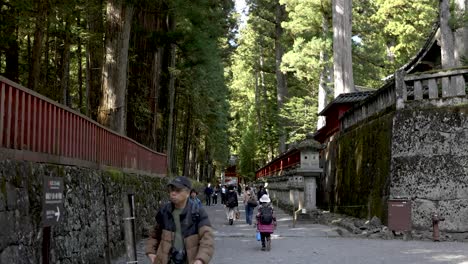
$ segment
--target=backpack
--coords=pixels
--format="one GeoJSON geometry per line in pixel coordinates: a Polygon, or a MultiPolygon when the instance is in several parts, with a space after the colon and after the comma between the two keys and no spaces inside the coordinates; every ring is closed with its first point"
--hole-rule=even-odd
{"type": "Polygon", "coordinates": [[[257,200],[256,195],[251,192],[247,195],[249,195],[249,197],[247,201],[247,204],[252,207],[256,207],[258,204],[257,200]]]}
{"type": "Polygon", "coordinates": [[[268,225],[272,223],[273,221],[273,208],[272,208],[269,206],[263,206],[259,209],[260,211],[260,223],[266,225],[268,225]]]}
{"type": "Polygon", "coordinates": [[[199,209],[200,207],[198,203],[194,201],[192,201],[191,209],[192,215],[192,221],[198,225],[199,219],[200,221],[200,216],[199,209]]]}
{"type": "Polygon", "coordinates": [[[226,200],[226,205],[231,208],[236,206],[236,196],[234,194],[236,193],[228,193],[227,202],[226,200]]]}

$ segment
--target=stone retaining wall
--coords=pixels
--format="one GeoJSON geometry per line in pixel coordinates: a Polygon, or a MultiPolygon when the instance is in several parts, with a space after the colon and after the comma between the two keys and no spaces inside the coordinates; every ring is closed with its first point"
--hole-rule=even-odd
{"type": "Polygon", "coordinates": [[[392,125],[394,111],[390,108],[388,111],[375,115],[368,119],[331,138],[321,156],[324,160],[324,174],[318,185],[318,207],[356,217],[370,219],[375,215],[386,222],[387,210],[386,205],[389,195],[392,125]]]}
{"type": "Polygon", "coordinates": [[[432,227],[431,213],[438,213],[446,219],[439,224],[441,230],[452,232],[468,232],[468,105],[463,105],[448,107],[417,107],[418,102],[413,102],[413,109],[401,110],[395,115],[392,151],[392,174],[391,193],[392,197],[406,198],[412,200],[412,223],[414,229],[427,229],[432,227]]]}
{"type": "Polygon", "coordinates": [[[51,254],[50,263],[109,263],[110,259],[124,252],[123,211],[123,197],[130,193],[135,193],[136,234],[138,238],[144,235],[148,227],[154,224],[154,218],[162,200],[166,200],[165,187],[165,179],[143,175],[127,174],[117,171],[109,170],[104,172],[80,167],[44,164],[22,161],[2,160],[0,164],[0,263],[42,263],[42,254],[41,250],[43,233],[42,220],[42,207],[43,177],[62,177],[64,182],[64,205],[63,220],[51,229],[51,254]]]}

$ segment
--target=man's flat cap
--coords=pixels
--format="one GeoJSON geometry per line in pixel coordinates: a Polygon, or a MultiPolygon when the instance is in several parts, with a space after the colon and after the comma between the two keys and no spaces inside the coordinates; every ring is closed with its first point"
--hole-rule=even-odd
{"type": "Polygon", "coordinates": [[[178,176],[169,183],[168,186],[174,186],[178,188],[185,188],[183,187],[190,189],[192,188],[192,186],[191,182],[187,177],[183,176],[178,176]]]}

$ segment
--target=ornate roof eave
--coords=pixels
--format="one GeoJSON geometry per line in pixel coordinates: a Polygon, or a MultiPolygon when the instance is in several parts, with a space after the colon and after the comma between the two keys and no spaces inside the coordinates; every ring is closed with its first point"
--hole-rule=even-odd
{"type": "MultiPolygon", "coordinates": [[[[431,33],[423,46],[409,62],[399,68],[398,70],[403,70],[409,73],[418,65],[427,54],[430,50],[431,48],[436,42],[440,34],[439,31],[440,26],[439,22],[435,22],[432,29],[431,33]]],[[[391,74],[384,78],[383,81],[388,82],[393,81],[394,75],[395,74],[391,74]]]]}

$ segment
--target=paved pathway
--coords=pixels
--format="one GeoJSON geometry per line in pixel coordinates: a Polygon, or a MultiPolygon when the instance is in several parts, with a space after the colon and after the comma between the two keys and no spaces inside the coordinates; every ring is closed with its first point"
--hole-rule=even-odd
{"type": "MultiPolygon", "coordinates": [[[[344,237],[339,237],[335,227],[313,224],[298,223],[297,228],[292,228],[292,218],[280,210],[276,209],[278,221],[278,227],[272,239],[272,250],[268,252],[260,251],[261,245],[255,239],[255,229],[245,223],[245,216],[243,208],[241,208],[241,219],[234,222],[233,226],[228,225],[223,206],[219,204],[214,206],[205,207],[215,230],[215,254],[211,264],[230,264],[234,263],[245,264],[282,263],[295,264],[327,263],[348,264],[393,264],[397,263],[406,264],[468,264],[468,244],[452,242],[434,242],[390,240],[367,239],[344,237]]],[[[140,242],[138,246],[139,252],[139,263],[150,264],[141,251],[144,243],[140,242]]],[[[124,264],[124,258],[113,263],[124,264]]]]}

